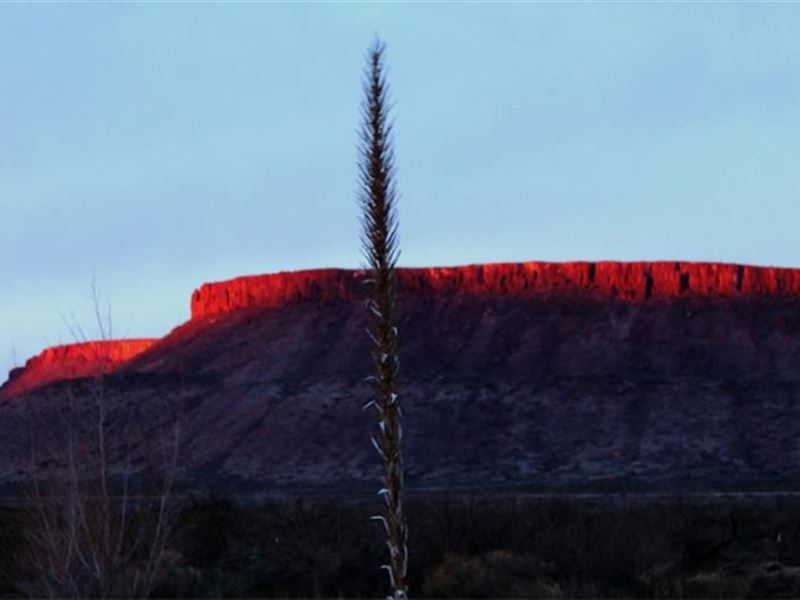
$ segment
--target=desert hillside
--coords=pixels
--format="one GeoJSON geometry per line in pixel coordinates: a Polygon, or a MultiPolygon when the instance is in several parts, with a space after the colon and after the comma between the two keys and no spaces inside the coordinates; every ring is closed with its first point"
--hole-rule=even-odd
{"type": "MultiPolygon", "coordinates": [[[[797,480],[800,468],[800,270],[707,263],[527,263],[427,269],[402,269],[399,274],[402,403],[406,421],[408,483],[412,490],[453,486],[544,489],[717,489],[782,488],[797,480]]],[[[371,372],[363,302],[364,274],[358,271],[320,270],[241,278],[202,286],[192,295],[192,319],[159,341],[141,340],[128,357],[110,362],[104,385],[115,421],[125,415],[145,424],[179,402],[183,423],[181,461],[183,484],[194,487],[221,485],[240,492],[303,489],[372,489],[378,466],[369,441],[373,417],[361,409],[370,396],[363,378],[371,372]]],[[[4,444],[0,478],[9,486],[19,479],[28,458],[31,411],[44,420],[63,402],[67,391],[84,394],[96,370],[71,374],[67,352],[59,369],[48,363],[46,377],[37,380],[40,361],[33,360],[0,390],[0,431],[4,444]]],[[[130,449],[138,468],[146,469],[155,439],[143,434],[130,449]]]]}

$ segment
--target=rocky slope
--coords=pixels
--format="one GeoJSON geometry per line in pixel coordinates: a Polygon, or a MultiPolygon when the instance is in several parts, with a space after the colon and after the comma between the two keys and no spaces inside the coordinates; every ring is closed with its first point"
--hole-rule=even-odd
{"type": "MultiPolygon", "coordinates": [[[[487,487],[524,486],[536,489],[626,487],[791,487],[798,483],[800,455],[800,270],[707,263],[528,263],[428,269],[404,269],[399,272],[402,393],[406,420],[409,484],[418,489],[457,485],[487,487]]],[[[310,486],[347,490],[372,486],[377,462],[368,440],[373,416],[360,410],[370,393],[363,380],[370,367],[362,299],[364,274],[358,271],[321,270],[243,278],[203,286],[192,295],[192,320],[116,368],[106,381],[116,417],[134,409],[139,423],[150,423],[169,406],[179,406],[182,417],[182,478],[190,486],[225,485],[236,491],[277,491],[310,486]]],[[[25,469],[26,406],[36,406],[40,415],[56,409],[69,383],[59,383],[28,394],[8,394],[0,406],[0,437],[5,441],[0,480],[12,483],[25,469]]],[[[134,464],[145,466],[154,454],[154,436],[143,434],[130,446],[134,464]]]]}

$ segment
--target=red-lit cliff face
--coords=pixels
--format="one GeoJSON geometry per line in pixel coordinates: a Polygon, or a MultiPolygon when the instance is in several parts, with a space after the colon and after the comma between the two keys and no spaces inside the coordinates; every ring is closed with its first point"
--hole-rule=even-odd
{"type": "Polygon", "coordinates": [[[108,373],[153,345],[158,340],[152,339],[127,339],[129,340],[94,341],[50,347],[28,360],[24,366],[15,369],[10,372],[8,381],[0,389],[0,401],[19,395],[56,381],[84,377],[92,377],[108,373]]]}
{"type": "MultiPolygon", "coordinates": [[[[399,290],[411,294],[452,294],[523,297],[541,297],[585,295],[639,302],[654,298],[760,296],[783,295],[800,296],[800,270],[794,269],[697,262],[568,262],[562,263],[527,262],[449,267],[398,269],[399,290]]],[[[223,314],[246,308],[274,308],[301,301],[327,301],[335,299],[355,299],[363,297],[366,272],[357,270],[324,269],[244,277],[216,283],[205,284],[193,293],[191,304],[192,318],[223,314]]]]}
{"type": "MultiPolygon", "coordinates": [[[[684,297],[714,298],[784,296],[800,296],[800,269],[747,266],[732,264],[680,262],[526,262],[426,268],[403,268],[398,270],[399,289],[405,295],[529,298],[589,297],[595,299],[614,299],[633,303],[651,300],[684,297]]],[[[204,284],[192,294],[191,315],[193,321],[250,308],[277,308],[301,302],[325,303],[334,300],[357,300],[364,297],[367,274],[363,270],[321,269],[243,277],[227,281],[204,284]]],[[[0,399],[6,399],[37,387],[62,379],[89,376],[115,369],[139,355],[158,340],[123,340],[67,345],[47,349],[10,374],[9,381],[0,388],[0,399]]],[[[194,329],[191,321],[182,331],[194,329]]]]}

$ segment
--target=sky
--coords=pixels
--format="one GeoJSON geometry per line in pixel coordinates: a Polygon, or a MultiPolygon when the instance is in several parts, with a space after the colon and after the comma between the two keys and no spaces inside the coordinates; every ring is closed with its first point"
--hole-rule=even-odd
{"type": "Polygon", "coordinates": [[[92,288],[112,317],[115,337],[159,337],[188,318],[190,293],[202,283],[242,275],[308,268],[361,266],[356,198],[356,145],[365,50],[377,34],[387,43],[388,74],[393,93],[398,175],[401,264],[413,266],[532,260],[706,260],[800,267],[800,69],[800,5],[781,3],[116,3],[1,3],[0,12],[0,372],[51,345],[74,341],[77,326],[93,337],[92,288]]]}

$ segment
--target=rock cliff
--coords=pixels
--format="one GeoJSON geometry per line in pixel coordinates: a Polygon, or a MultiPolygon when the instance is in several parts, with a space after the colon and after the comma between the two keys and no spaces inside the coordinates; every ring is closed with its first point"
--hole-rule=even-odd
{"type": "MultiPolygon", "coordinates": [[[[644,302],[653,299],[759,297],[800,297],[800,269],[766,267],[721,263],[661,261],[653,262],[532,262],[498,263],[466,266],[398,269],[398,283],[401,294],[418,296],[455,295],[482,297],[527,298],[573,298],[617,300],[630,303],[644,302]]],[[[192,328],[193,322],[246,309],[274,309],[301,302],[353,301],[363,298],[367,276],[363,270],[318,269],[241,277],[226,281],[202,284],[191,296],[191,320],[182,330],[192,328]]],[[[57,380],[95,375],[102,371],[109,372],[139,355],[159,340],[141,339],[63,345],[46,349],[23,366],[12,371],[7,382],[0,388],[0,401],[57,380]]]]}
{"type": "MultiPolygon", "coordinates": [[[[406,268],[397,270],[400,291],[410,294],[458,294],[482,296],[531,297],[582,296],[638,302],[654,298],[760,296],[787,295],[800,297],[800,269],[762,267],[719,263],[663,262],[570,262],[558,263],[538,262],[508,263],[432,268],[406,268]]],[[[356,270],[323,269],[245,277],[203,285],[193,293],[191,304],[192,318],[223,314],[246,308],[276,308],[293,302],[361,298],[366,274],[356,270]]]]}
{"type": "Polygon", "coordinates": [[[92,377],[111,372],[116,368],[153,345],[158,340],[152,339],[126,339],[128,340],[94,341],[55,346],[45,349],[39,354],[29,359],[24,366],[12,370],[7,381],[0,389],[0,400],[7,399],[59,380],[92,377]]]}

